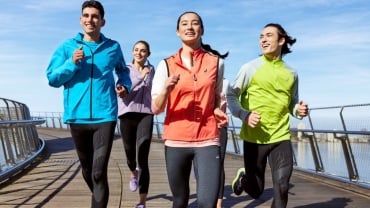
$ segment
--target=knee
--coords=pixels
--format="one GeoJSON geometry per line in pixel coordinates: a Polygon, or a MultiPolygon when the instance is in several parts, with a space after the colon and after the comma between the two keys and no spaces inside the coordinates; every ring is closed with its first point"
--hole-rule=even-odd
{"type": "Polygon", "coordinates": [[[275,172],[274,177],[274,186],[277,186],[278,190],[279,188],[280,193],[287,193],[289,189],[289,185],[290,175],[291,175],[289,169],[287,168],[282,168],[275,172]]]}
{"type": "Polygon", "coordinates": [[[262,194],[264,190],[264,181],[260,181],[256,179],[257,180],[251,180],[247,181],[244,177],[244,181],[242,178],[242,186],[244,187],[244,191],[251,197],[254,199],[258,199],[262,194]]]}
{"type": "Polygon", "coordinates": [[[98,181],[100,181],[101,180],[103,176],[103,172],[101,170],[97,170],[93,172],[93,178],[95,182],[98,181]]]}
{"type": "Polygon", "coordinates": [[[278,184],[277,184],[280,191],[280,193],[287,193],[289,190],[289,182],[288,182],[285,180],[281,181],[280,180],[278,184]]]}

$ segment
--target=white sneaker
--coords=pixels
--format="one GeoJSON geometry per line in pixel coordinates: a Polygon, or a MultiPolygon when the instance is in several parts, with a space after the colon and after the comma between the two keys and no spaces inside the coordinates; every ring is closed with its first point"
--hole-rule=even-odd
{"type": "Polygon", "coordinates": [[[137,175],[135,176],[131,176],[130,178],[129,187],[132,192],[134,192],[138,189],[139,185],[139,181],[141,173],[141,170],[138,168],[136,168],[137,175]]]}

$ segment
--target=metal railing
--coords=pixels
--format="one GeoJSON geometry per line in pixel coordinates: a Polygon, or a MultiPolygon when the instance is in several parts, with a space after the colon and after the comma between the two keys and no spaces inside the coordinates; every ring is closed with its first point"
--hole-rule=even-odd
{"type": "Polygon", "coordinates": [[[308,158],[306,153],[295,148],[295,162],[296,168],[307,171],[312,171],[318,174],[323,175],[350,182],[360,186],[370,187],[370,167],[368,164],[370,160],[370,104],[358,104],[354,105],[335,106],[318,108],[311,108],[308,117],[300,121],[295,120],[297,127],[291,129],[293,136],[293,141],[298,147],[297,143],[301,143],[300,145],[305,146],[306,151],[310,148],[311,157],[308,158]],[[306,165],[302,165],[303,161],[306,165]],[[312,165],[307,165],[309,163],[312,165]]]}
{"type": "MultiPolygon", "coordinates": [[[[365,187],[370,187],[370,167],[368,164],[370,160],[370,127],[370,104],[360,104],[358,105],[352,105],[318,108],[311,108],[309,116],[301,120],[293,119],[291,126],[295,168],[310,173],[323,175],[335,178],[337,180],[344,180],[365,187]],[[334,160],[338,162],[334,166],[338,165],[342,168],[338,170],[332,168],[334,160]],[[356,151],[353,150],[355,145],[356,151]]],[[[241,147],[242,141],[239,137],[241,125],[240,120],[230,115],[230,121],[228,129],[228,138],[229,140],[228,153],[236,155],[243,155],[241,147]]],[[[42,117],[47,121],[41,125],[41,127],[69,129],[67,125],[61,123],[61,113],[34,112],[33,116],[38,117],[42,117]]],[[[161,138],[163,127],[162,119],[156,116],[154,124],[153,133],[157,138],[161,138]]],[[[115,133],[119,134],[118,127],[115,133]]]]}
{"type": "Polygon", "coordinates": [[[3,98],[0,98],[0,149],[0,182],[2,182],[15,174],[32,163],[35,158],[39,155],[44,148],[45,144],[43,140],[39,139],[36,126],[46,122],[43,119],[33,120],[31,116],[28,108],[25,104],[15,101],[3,98]]]}
{"type": "MultiPolygon", "coordinates": [[[[370,104],[358,104],[354,105],[335,106],[316,108],[311,108],[308,116],[301,120],[292,118],[291,128],[292,136],[292,145],[294,152],[294,161],[295,169],[312,174],[328,177],[339,181],[346,182],[370,189],[370,167],[368,164],[370,161],[370,104]]],[[[240,119],[230,116],[229,137],[232,141],[233,147],[231,152],[234,154],[243,154],[240,148],[242,142],[239,137],[241,126],[240,119]]]]}

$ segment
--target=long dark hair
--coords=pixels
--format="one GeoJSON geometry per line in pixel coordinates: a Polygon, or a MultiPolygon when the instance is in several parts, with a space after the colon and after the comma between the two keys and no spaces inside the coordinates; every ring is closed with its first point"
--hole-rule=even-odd
{"type": "MultiPolygon", "coordinates": [[[[223,59],[227,57],[229,54],[229,52],[227,52],[224,54],[222,54],[216,50],[212,49],[210,45],[208,44],[204,44],[202,41],[201,44],[202,48],[206,50],[207,51],[211,52],[213,54],[218,56],[223,59]]],[[[181,20],[181,18],[183,15],[191,13],[196,15],[199,19],[200,24],[201,28],[203,31],[204,33],[204,25],[202,19],[199,14],[193,11],[187,11],[183,13],[178,17],[177,24],[177,30],[179,29],[179,25],[181,20]]]]}
{"type": "Polygon", "coordinates": [[[277,28],[278,32],[279,39],[281,38],[285,38],[285,42],[282,47],[281,56],[283,56],[287,54],[292,52],[290,48],[296,41],[296,39],[289,36],[287,32],[285,30],[280,24],[274,23],[270,23],[264,26],[266,27],[263,28],[269,27],[273,27],[277,28]]]}

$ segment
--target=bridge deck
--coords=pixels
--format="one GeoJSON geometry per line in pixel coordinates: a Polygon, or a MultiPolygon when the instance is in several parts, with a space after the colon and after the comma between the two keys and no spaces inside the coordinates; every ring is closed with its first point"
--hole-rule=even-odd
{"type": "MultiPolygon", "coordinates": [[[[73,146],[73,142],[68,131],[63,130],[39,129],[39,136],[46,140],[46,150],[39,162],[26,170],[19,176],[0,185],[0,207],[48,207],[52,208],[63,207],[90,207],[90,193],[82,178],[79,163],[73,146]]],[[[353,207],[368,207],[370,203],[370,198],[352,191],[347,191],[325,183],[318,183],[317,180],[295,171],[292,177],[288,207],[304,208],[353,207]]],[[[132,192],[128,189],[129,171],[125,163],[125,157],[123,151],[122,141],[118,137],[114,142],[109,167],[110,200],[108,207],[117,207],[128,208],[133,207],[138,201],[138,192],[132,192]]],[[[151,182],[148,196],[147,207],[166,208],[171,206],[171,194],[168,186],[163,151],[163,144],[159,142],[152,142],[150,157],[151,182]]],[[[270,207],[272,196],[270,173],[266,170],[266,189],[260,199],[255,200],[244,194],[237,196],[232,193],[230,185],[236,171],[243,163],[241,157],[227,155],[225,162],[226,178],[224,200],[224,207],[228,208],[235,207],[270,207]]],[[[196,207],[195,180],[191,177],[191,196],[189,207],[196,207]]]]}

